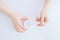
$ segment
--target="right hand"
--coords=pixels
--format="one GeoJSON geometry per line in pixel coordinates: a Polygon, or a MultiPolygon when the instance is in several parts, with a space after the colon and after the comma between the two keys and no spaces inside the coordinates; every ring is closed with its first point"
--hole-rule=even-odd
{"type": "Polygon", "coordinates": [[[18,14],[14,15],[16,14],[12,15],[12,17],[11,18],[14,25],[14,29],[15,28],[17,32],[23,32],[27,29],[24,27],[24,23],[21,22],[24,21],[28,20],[28,18],[23,16],[17,15],[18,14]]]}

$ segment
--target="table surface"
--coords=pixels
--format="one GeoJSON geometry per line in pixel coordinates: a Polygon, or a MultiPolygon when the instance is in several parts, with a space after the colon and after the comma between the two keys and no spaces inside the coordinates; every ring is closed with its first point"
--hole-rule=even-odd
{"type": "MultiPolygon", "coordinates": [[[[35,25],[30,25],[30,27],[28,27],[27,31],[23,32],[22,34],[21,32],[16,32],[10,18],[7,16],[0,12],[0,40],[60,40],[60,15],[59,15],[60,14],[60,11],[59,10],[60,10],[60,5],[59,4],[60,3],[59,0],[52,0],[50,8],[49,8],[49,11],[48,11],[48,18],[49,18],[49,21],[46,26],[43,27],[39,27],[35,25]]],[[[40,0],[21,0],[19,1],[19,0],[15,0],[16,1],[8,0],[6,1],[6,4],[9,8],[12,9],[13,11],[20,12],[20,13],[23,13],[23,15],[31,17],[31,18],[33,17],[33,18],[37,16],[39,16],[39,12],[40,12],[40,10],[43,5],[42,4],[44,4],[43,1],[40,0]],[[27,15],[24,15],[27,14],[27,15]],[[7,4],[7,3],[9,3],[7,4]],[[32,15],[34,15],[32,16],[32,15]],[[18,5],[17,4],[18,4],[18,5]],[[16,6],[17,5],[17,6],[16,6]],[[19,6],[20,5],[20,6],[19,6]]],[[[27,25],[29,26],[27,23],[25,24],[26,27],[27,25]]],[[[33,21],[32,21],[33,22],[33,21]]]]}

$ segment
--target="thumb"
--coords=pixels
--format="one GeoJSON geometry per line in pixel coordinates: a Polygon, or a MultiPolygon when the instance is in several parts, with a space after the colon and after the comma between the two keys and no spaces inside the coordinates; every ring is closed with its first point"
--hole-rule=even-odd
{"type": "Polygon", "coordinates": [[[28,17],[25,17],[21,18],[21,20],[25,21],[29,19],[28,17]]]}

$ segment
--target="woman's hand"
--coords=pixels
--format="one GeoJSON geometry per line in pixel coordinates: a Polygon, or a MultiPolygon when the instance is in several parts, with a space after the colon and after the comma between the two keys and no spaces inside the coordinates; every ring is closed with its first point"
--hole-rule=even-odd
{"type": "Polygon", "coordinates": [[[39,16],[38,18],[37,16],[36,21],[39,22],[38,26],[43,26],[48,22],[47,11],[50,4],[50,0],[45,0],[45,4],[41,12],[40,18],[39,16]]]}
{"type": "Polygon", "coordinates": [[[15,28],[17,32],[23,32],[27,29],[24,27],[24,21],[28,20],[28,18],[19,14],[19,15],[15,12],[13,11],[4,4],[1,4],[0,11],[4,13],[10,17],[14,25],[14,29],[15,28]]]}
{"type": "Polygon", "coordinates": [[[11,18],[14,25],[14,29],[15,28],[17,32],[23,32],[27,29],[24,27],[24,21],[28,20],[28,18],[21,15],[16,15],[18,14],[14,15],[16,14],[12,15],[12,17],[11,18]]]}
{"type": "Polygon", "coordinates": [[[47,12],[44,8],[41,12],[40,18],[39,16],[38,18],[37,16],[36,21],[40,23],[36,25],[40,26],[44,26],[48,21],[47,12]]]}

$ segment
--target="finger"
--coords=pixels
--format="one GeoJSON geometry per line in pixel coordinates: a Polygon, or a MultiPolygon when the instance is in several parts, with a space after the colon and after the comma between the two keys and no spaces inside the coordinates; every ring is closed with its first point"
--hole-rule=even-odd
{"type": "Polygon", "coordinates": [[[12,21],[15,29],[18,33],[19,32],[19,28],[18,28],[16,23],[13,21],[12,21]]]}
{"type": "Polygon", "coordinates": [[[24,30],[20,27],[18,23],[14,22],[13,21],[16,31],[19,32],[23,32],[24,30]]]}
{"type": "Polygon", "coordinates": [[[29,19],[30,18],[24,17],[20,19],[23,20],[25,21],[29,19]]]}
{"type": "Polygon", "coordinates": [[[14,24],[15,28],[16,31],[19,32],[23,32],[24,30],[20,28],[17,24],[14,24]]]}
{"type": "Polygon", "coordinates": [[[28,20],[30,18],[25,17],[23,18],[21,18],[21,22],[24,27],[24,22],[28,20]]]}
{"type": "Polygon", "coordinates": [[[40,26],[44,26],[44,17],[40,17],[40,26]]]}
{"type": "Polygon", "coordinates": [[[38,26],[44,26],[44,24],[40,24],[42,23],[38,24],[36,25],[38,26]]]}
{"type": "Polygon", "coordinates": [[[46,17],[44,17],[44,22],[47,23],[48,22],[48,18],[46,17]]]}
{"type": "Polygon", "coordinates": [[[19,28],[15,25],[14,26],[15,30],[18,32],[19,32],[19,28]]]}
{"type": "Polygon", "coordinates": [[[21,22],[17,25],[21,26],[19,27],[23,29],[23,30],[27,30],[26,29],[22,23],[21,22]]]}
{"type": "Polygon", "coordinates": [[[20,32],[24,32],[26,30],[22,29],[18,24],[18,27],[20,32]]]}
{"type": "Polygon", "coordinates": [[[43,21],[44,23],[44,21],[43,17],[38,18],[37,16],[36,21],[38,22],[37,26],[44,26],[43,21]]]}
{"type": "Polygon", "coordinates": [[[22,18],[21,17],[21,22],[23,25],[24,27],[24,22],[30,18],[24,18],[26,17],[22,18]]]}
{"type": "Polygon", "coordinates": [[[40,18],[37,17],[36,20],[38,22],[40,22],[40,18]]]}
{"type": "Polygon", "coordinates": [[[43,23],[44,21],[44,17],[40,17],[40,23],[43,23]]]}

